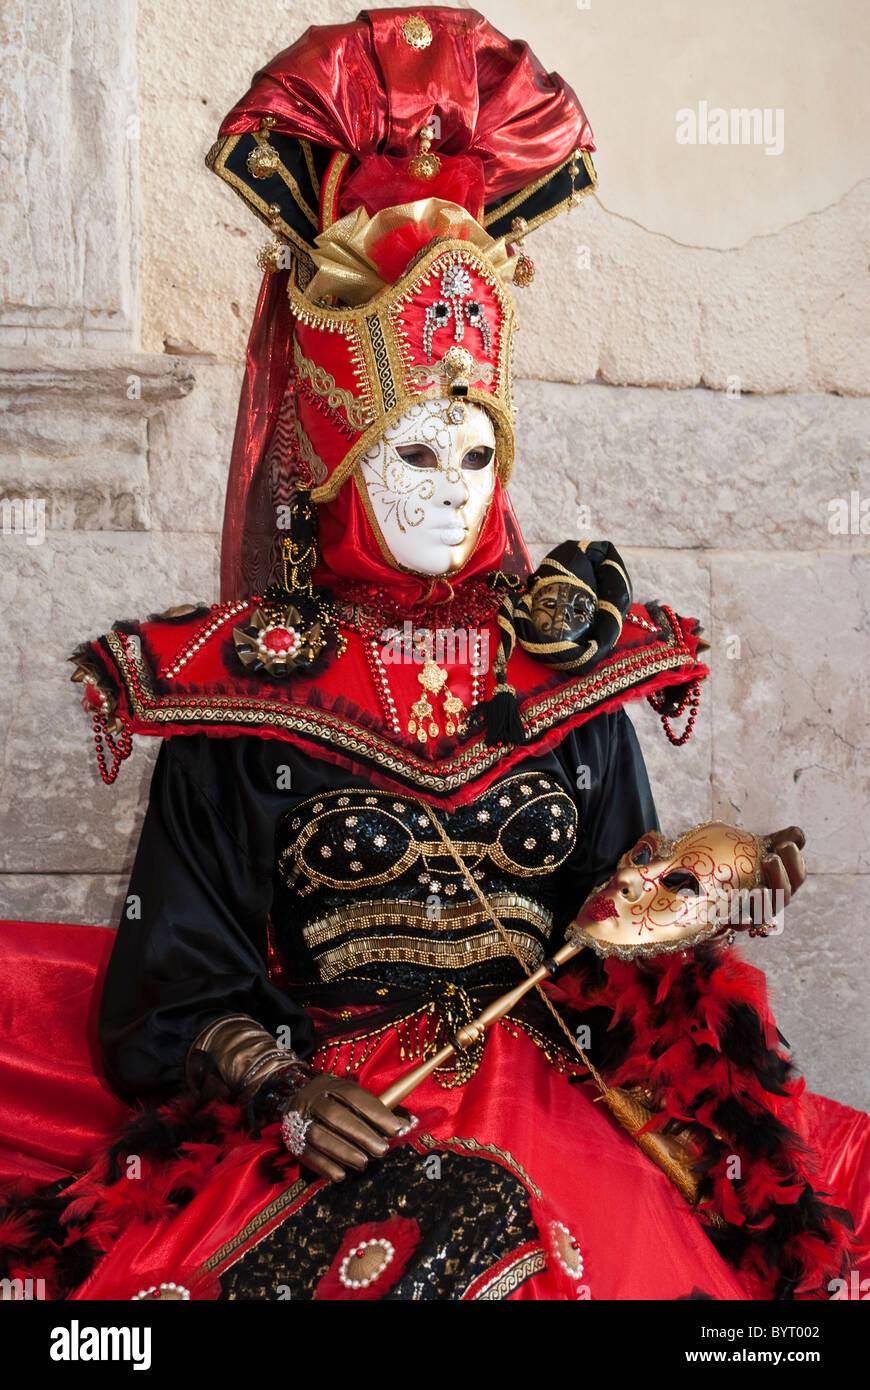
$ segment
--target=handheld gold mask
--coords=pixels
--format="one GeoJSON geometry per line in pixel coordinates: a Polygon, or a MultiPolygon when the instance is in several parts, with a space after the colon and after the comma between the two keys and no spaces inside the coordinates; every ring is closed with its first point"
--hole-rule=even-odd
{"type": "Polygon", "coordinates": [[[734,896],[759,887],[764,843],[759,835],[713,820],[696,826],[670,843],[658,831],[646,832],[622,858],[609,882],[595,890],[583,906],[568,933],[604,955],[617,955],[627,958],[683,949],[724,929],[734,911],[734,896]]]}

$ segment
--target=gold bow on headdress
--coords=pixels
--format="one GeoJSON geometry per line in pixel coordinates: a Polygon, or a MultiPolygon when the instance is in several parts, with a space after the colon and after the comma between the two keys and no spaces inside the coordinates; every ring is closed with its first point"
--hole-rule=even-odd
{"type": "Polygon", "coordinates": [[[425,230],[429,244],[436,239],[466,239],[483,253],[493,271],[505,286],[511,282],[518,257],[508,255],[504,237],[493,239],[467,210],[456,204],[433,196],[381,210],[371,218],[362,206],[348,214],[315,238],[316,248],[311,254],[318,268],[306,289],[306,297],[313,302],[332,296],[350,306],[365,304],[387,285],[369,253],[381,238],[394,229],[412,224],[425,230]]]}

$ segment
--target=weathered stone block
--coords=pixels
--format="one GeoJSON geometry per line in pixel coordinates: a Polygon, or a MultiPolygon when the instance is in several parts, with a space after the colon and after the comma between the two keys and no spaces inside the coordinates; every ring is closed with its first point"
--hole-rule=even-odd
{"type": "Polygon", "coordinates": [[[40,921],[115,927],[119,919],[129,880],[128,875],[71,873],[0,874],[0,919],[15,921],[40,921]]]}
{"type": "Polygon", "coordinates": [[[812,870],[828,874],[866,873],[870,867],[870,849],[865,828],[870,820],[870,625],[870,556],[771,552],[767,555],[711,556],[713,615],[710,634],[714,731],[713,810],[724,818],[737,814],[741,822],[762,833],[796,822],[807,833],[807,861],[812,870]]]}
{"type": "Polygon", "coordinates": [[[218,532],[222,529],[225,494],[241,381],[241,371],[235,367],[209,364],[195,359],[197,386],[190,398],[171,403],[151,421],[149,429],[149,470],[154,527],[168,531],[218,532]]]}
{"type": "Polygon", "coordinates": [[[103,785],[96,766],[91,721],[81,708],[78,688],[70,682],[73,668],[66,659],[80,642],[103,634],[117,619],[148,616],[178,602],[214,601],[218,590],[218,544],[215,536],[155,534],[77,532],[52,534],[42,546],[29,547],[5,537],[0,582],[0,643],[14,655],[13,695],[0,704],[4,721],[0,799],[7,810],[0,850],[0,871],[117,874],[131,862],[158,741],[139,740],[112,788],[103,785]]]}
{"type": "Polygon", "coordinates": [[[552,536],[610,538],[618,547],[654,545],[668,549],[870,549],[870,514],[863,536],[849,513],[853,493],[870,502],[870,402],[821,395],[731,398],[711,391],[658,391],[520,380],[517,384],[517,460],[510,492],[528,542],[551,541],[552,536]],[[848,519],[844,535],[830,528],[845,506],[848,519]]]}
{"type": "Polygon", "coordinates": [[[3,99],[0,115],[4,186],[0,246],[0,344],[57,347],[131,347],[138,329],[137,279],[139,202],[137,173],[139,132],[136,102],[136,6],[133,0],[75,0],[42,0],[37,8],[25,0],[4,0],[0,22],[0,48],[4,56],[3,99]]]}
{"type": "Polygon", "coordinates": [[[870,1109],[870,1080],[866,1060],[867,1001],[870,996],[870,957],[866,949],[865,926],[870,908],[870,879],[866,874],[846,875],[821,871],[812,875],[782,916],[783,934],[743,946],[745,956],[766,971],[777,1024],[791,1045],[795,1063],[804,1074],[811,1089],[858,1108],[870,1109]]]}
{"type": "Polygon", "coordinates": [[[44,530],[148,530],[151,524],[148,437],[149,418],[191,391],[196,380],[191,365],[182,358],[136,353],[121,355],[102,352],[16,351],[0,348],[0,489],[4,508],[3,539],[30,528],[20,516],[23,506],[37,512],[44,530]]]}

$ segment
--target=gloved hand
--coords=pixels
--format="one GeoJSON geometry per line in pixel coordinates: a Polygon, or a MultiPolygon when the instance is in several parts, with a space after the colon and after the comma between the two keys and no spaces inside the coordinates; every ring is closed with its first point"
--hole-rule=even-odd
{"type": "Polygon", "coordinates": [[[388,1110],[380,1100],[352,1079],[319,1072],[292,1094],[282,1120],[282,1133],[287,1147],[306,1168],[335,1182],[343,1179],[349,1170],[363,1171],[372,1158],[384,1157],[389,1147],[389,1141],[407,1129],[411,1117],[405,1112],[388,1110]]]}

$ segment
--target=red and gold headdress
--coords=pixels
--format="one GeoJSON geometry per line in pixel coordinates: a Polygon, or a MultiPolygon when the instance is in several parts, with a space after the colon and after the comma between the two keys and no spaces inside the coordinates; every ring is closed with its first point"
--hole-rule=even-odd
{"type": "MultiPolygon", "coordinates": [[[[260,255],[265,275],[251,336],[227,494],[222,555],[222,596],[262,589],[275,575],[280,553],[277,512],[300,479],[318,503],[333,503],[361,454],[417,399],[461,397],[485,406],[494,421],[499,479],[506,484],[514,461],[510,369],[515,316],[510,286],[528,279],[531,263],[515,249],[525,234],[595,188],[591,130],[576,97],[557,75],[547,74],[525,43],[509,41],[475,11],[436,7],[364,11],[351,23],[313,27],[257,74],[249,92],[227,117],[206,161],[268,225],[275,239],[260,255]]],[[[505,495],[498,523],[515,549],[523,548],[505,495]]],[[[482,533],[480,553],[492,553],[482,533]]]]}
{"type": "Polygon", "coordinates": [[[486,406],[495,422],[500,477],[506,484],[513,460],[513,435],[510,396],[510,356],[514,318],[513,304],[492,251],[468,235],[475,219],[457,220],[458,208],[433,198],[368,217],[362,209],[344,221],[362,223],[362,238],[347,237],[335,243],[344,257],[339,262],[320,248],[320,267],[305,293],[292,266],[287,287],[295,322],[293,356],[296,385],[296,431],[301,463],[316,502],[332,500],[358,458],[419,396],[461,396],[486,406]],[[416,241],[423,242],[393,284],[377,272],[395,258],[396,243],[405,248],[403,261],[416,241]],[[355,306],[334,307],[323,302],[340,294],[345,304],[375,285],[375,293],[355,306]],[[372,250],[355,271],[347,251],[363,256],[361,239],[371,232],[372,250]],[[445,238],[436,229],[449,218],[454,221],[445,238]],[[394,223],[387,231],[377,225],[385,221],[394,223]]]}

